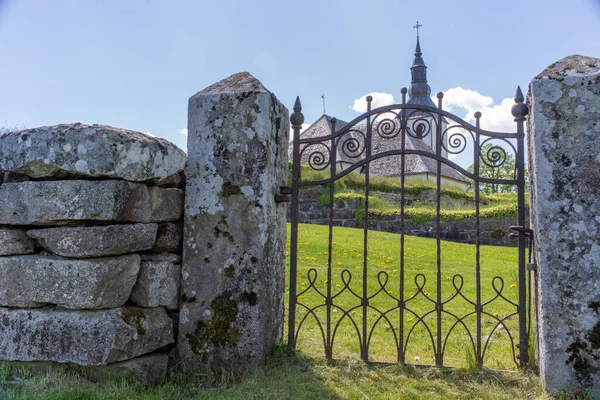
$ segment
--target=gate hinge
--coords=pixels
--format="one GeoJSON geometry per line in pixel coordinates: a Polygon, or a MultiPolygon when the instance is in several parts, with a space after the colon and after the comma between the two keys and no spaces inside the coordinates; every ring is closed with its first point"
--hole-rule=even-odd
{"type": "Polygon", "coordinates": [[[510,225],[509,230],[516,231],[509,234],[509,238],[514,238],[518,237],[518,232],[523,232],[525,235],[525,237],[532,237],[534,232],[530,229],[523,226],[511,226],[510,225]]]}
{"type": "Polygon", "coordinates": [[[291,202],[291,200],[292,188],[285,186],[281,186],[280,188],[280,192],[277,194],[275,194],[275,201],[276,203],[287,202],[291,202]]]}
{"type": "Polygon", "coordinates": [[[527,266],[527,270],[532,271],[536,271],[537,269],[537,264],[535,263],[528,263],[527,266]]]}

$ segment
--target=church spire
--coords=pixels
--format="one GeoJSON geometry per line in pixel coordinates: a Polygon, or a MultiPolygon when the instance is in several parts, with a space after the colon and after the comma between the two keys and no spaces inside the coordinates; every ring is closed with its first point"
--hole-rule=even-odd
{"type": "Polygon", "coordinates": [[[417,41],[415,51],[415,57],[411,69],[411,84],[409,88],[409,101],[415,97],[424,96],[429,97],[431,93],[431,89],[427,83],[426,70],[427,68],[422,57],[422,55],[418,33],[418,29],[422,26],[417,21],[417,25],[413,27],[417,29],[417,41]]]}

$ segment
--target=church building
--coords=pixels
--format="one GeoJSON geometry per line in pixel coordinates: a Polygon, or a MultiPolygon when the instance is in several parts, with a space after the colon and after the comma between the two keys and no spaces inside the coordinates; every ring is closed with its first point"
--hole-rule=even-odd
{"type": "MultiPolygon", "coordinates": [[[[411,67],[411,84],[408,91],[409,98],[406,103],[411,104],[437,107],[431,98],[431,89],[427,82],[426,72],[427,68],[422,57],[418,35],[413,63],[411,67]]],[[[405,134],[405,146],[407,150],[417,150],[434,154],[436,141],[435,122],[430,114],[422,111],[406,111],[410,114],[407,123],[407,128],[416,127],[424,122],[424,127],[429,123],[430,130],[420,138],[416,135],[405,134]]],[[[437,163],[435,159],[421,155],[412,155],[405,155],[405,184],[436,184],[437,163]]],[[[398,155],[385,157],[371,162],[369,168],[371,176],[401,177],[401,157],[398,155]]],[[[442,164],[441,169],[441,186],[463,190],[467,190],[469,184],[463,175],[449,166],[442,164]]],[[[301,133],[301,138],[307,138],[327,136],[333,134],[332,117],[327,115],[323,115],[309,127],[301,133]]],[[[372,138],[372,153],[375,154],[394,149],[400,149],[401,135],[389,139],[373,133],[372,138]]],[[[356,163],[358,158],[347,157],[338,145],[336,156],[336,170],[341,171],[356,163]]],[[[347,122],[337,119],[334,130],[339,131],[347,122]]],[[[353,129],[366,131],[366,125],[356,125],[353,129]]],[[[302,154],[301,163],[308,163],[308,154],[302,154]]],[[[447,121],[443,118],[442,127],[442,133],[447,128],[447,121]]],[[[372,131],[376,133],[378,121],[373,122],[372,131]]],[[[288,153],[292,160],[292,144],[290,143],[288,153]]],[[[448,158],[447,151],[442,147],[442,156],[448,158]]]]}

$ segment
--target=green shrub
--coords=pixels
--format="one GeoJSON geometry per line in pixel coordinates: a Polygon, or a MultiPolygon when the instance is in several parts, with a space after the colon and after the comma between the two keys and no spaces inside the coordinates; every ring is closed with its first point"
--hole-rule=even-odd
{"type": "MultiPolygon", "coordinates": [[[[496,219],[517,218],[517,204],[511,205],[504,205],[480,209],[480,218],[485,219],[496,219]]],[[[436,210],[429,208],[413,208],[407,207],[404,211],[407,218],[411,219],[418,224],[425,222],[436,220],[436,210]]],[[[442,221],[449,222],[453,221],[458,222],[470,218],[475,218],[476,214],[475,210],[440,210],[440,218],[442,221]]],[[[389,209],[379,209],[375,207],[369,209],[369,217],[372,218],[392,216],[400,216],[401,210],[397,208],[389,209]]],[[[360,221],[364,220],[364,209],[362,210],[357,207],[356,214],[356,218],[360,221]]]]}

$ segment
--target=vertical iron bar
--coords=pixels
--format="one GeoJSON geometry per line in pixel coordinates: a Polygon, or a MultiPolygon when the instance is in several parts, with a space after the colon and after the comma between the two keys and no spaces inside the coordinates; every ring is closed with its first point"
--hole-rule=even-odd
{"type": "Polygon", "coordinates": [[[297,97],[290,120],[293,129],[292,182],[291,222],[290,255],[290,276],[289,299],[288,332],[288,346],[294,348],[296,343],[295,330],[296,293],[297,267],[298,224],[299,187],[300,181],[300,156],[299,148],[300,132],[304,118],[299,97],[297,97]]]}
{"type": "MultiPolygon", "coordinates": [[[[332,137],[331,141],[330,160],[331,181],[329,185],[329,225],[328,248],[328,257],[327,280],[326,285],[327,289],[326,300],[326,322],[327,324],[326,329],[327,333],[326,344],[326,357],[331,360],[332,356],[331,320],[332,296],[331,292],[332,266],[332,248],[333,228],[334,206],[334,195],[335,183],[333,179],[335,176],[336,170],[337,154],[335,137],[332,137]]],[[[335,133],[335,125],[337,121],[335,118],[331,118],[332,134],[335,133]]]]}
{"type": "MultiPolygon", "coordinates": [[[[368,264],[367,260],[368,254],[369,207],[369,194],[370,172],[370,165],[369,161],[371,154],[371,141],[372,125],[371,116],[367,116],[366,143],[366,161],[365,168],[364,213],[363,224],[364,222],[363,233],[363,265],[362,288],[362,334],[361,359],[368,362],[368,328],[367,324],[368,304],[368,279],[367,275],[368,271],[368,264]]],[[[367,96],[367,112],[371,111],[372,96],[367,96]]]]}
{"type": "MultiPolygon", "coordinates": [[[[521,368],[525,368],[529,363],[528,346],[527,324],[526,309],[527,299],[526,262],[525,258],[526,254],[526,239],[524,229],[520,229],[518,233],[518,286],[519,340],[519,364],[521,368]]],[[[524,98],[520,88],[518,86],[514,99],[515,103],[511,110],[514,120],[517,124],[517,167],[518,211],[518,225],[523,228],[525,227],[525,204],[524,145],[524,125],[525,117],[528,113],[528,107],[523,103],[524,98]]]]}
{"type": "Polygon", "coordinates": [[[476,125],[474,152],[475,197],[476,217],[476,302],[475,310],[476,312],[476,352],[475,357],[476,361],[479,366],[483,365],[482,354],[482,332],[481,319],[482,315],[481,294],[480,253],[480,184],[479,180],[480,168],[480,122],[481,114],[479,111],[475,113],[476,125]]]}
{"type": "MultiPolygon", "coordinates": [[[[442,141],[442,115],[438,113],[438,119],[436,129],[436,154],[437,158],[436,179],[436,234],[437,258],[436,262],[437,266],[436,285],[437,296],[436,300],[437,320],[437,346],[435,360],[437,366],[443,366],[442,341],[442,300],[441,285],[442,281],[441,276],[441,221],[440,213],[441,197],[441,161],[440,159],[442,151],[441,147],[442,141]]],[[[442,104],[443,92],[437,93],[438,103],[438,109],[442,111],[442,104]]]]}
{"type": "MultiPolygon", "coordinates": [[[[406,112],[402,108],[400,121],[401,135],[401,212],[400,241],[400,254],[399,299],[399,339],[398,362],[404,364],[405,362],[404,335],[404,314],[405,308],[404,285],[405,261],[404,263],[405,249],[405,203],[405,154],[406,116],[406,112]]],[[[407,91],[406,87],[401,89],[402,97],[402,104],[406,105],[406,95],[407,91]]]]}

